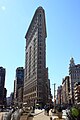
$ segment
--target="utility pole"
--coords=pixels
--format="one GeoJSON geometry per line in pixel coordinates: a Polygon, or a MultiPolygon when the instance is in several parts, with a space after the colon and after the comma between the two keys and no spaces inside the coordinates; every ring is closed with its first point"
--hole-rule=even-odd
{"type": "Polygon", "coordinates": [[[53,86],[54,84],[54,112],[56,112],[56,108],[55,110],[56,106],[56,95],[55,91],[56,93],[55,86],[56,84],[54,82],[53,86]]]}

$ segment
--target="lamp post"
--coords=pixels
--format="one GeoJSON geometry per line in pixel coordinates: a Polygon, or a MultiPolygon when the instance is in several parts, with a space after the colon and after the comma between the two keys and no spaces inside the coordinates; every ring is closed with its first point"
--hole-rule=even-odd
{"type": "Polygon", "coordinates": [[[57,84],[53,83],[55,84],[51,84],[54,85],[54,112],[56,112],[56,96],[55,91],[56,93],[55,86],[57,84]]]}

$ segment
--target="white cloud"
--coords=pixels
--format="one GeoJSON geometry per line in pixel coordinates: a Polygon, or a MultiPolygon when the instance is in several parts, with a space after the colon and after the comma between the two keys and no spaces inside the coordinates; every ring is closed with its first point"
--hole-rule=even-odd
{"type": "Polygon", "coordinates": [[[1,8],[4,12],[6,8],[5,6],[1,6],[1,8]]]}

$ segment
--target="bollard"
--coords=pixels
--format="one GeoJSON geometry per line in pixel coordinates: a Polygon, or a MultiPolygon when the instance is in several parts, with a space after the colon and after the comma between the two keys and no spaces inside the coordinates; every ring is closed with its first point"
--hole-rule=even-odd
{"type": "Polygon", "coordinates": [[[50,117],[50,120],[52,120],[52,117],[50,117]]]}

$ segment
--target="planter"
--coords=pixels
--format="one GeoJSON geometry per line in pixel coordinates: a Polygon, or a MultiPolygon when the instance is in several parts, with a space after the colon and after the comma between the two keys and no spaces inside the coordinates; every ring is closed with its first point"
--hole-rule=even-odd
{"type": "Polygon", "coordinates": [[[58,116],[60,120],[62,117],[62,112],[58,112],[58,116]]]}

